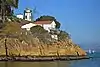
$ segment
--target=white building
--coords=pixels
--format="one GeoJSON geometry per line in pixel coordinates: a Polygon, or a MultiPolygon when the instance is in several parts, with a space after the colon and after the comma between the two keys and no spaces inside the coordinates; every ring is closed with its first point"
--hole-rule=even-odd
{"type": "Polygon", "coordinates": [[[31,27],[36,26],[36,24],[30,23],[28,24],[26,24],[21,27],[23,29],[25,29],[29,31],[31,27]]]}
{"type": "MultiPolygon", "coordinates": [[[[22,26],[21,28],[25,29],[29,31],[31,27],[39,25],[43,27],[43,28],[49,32],[51,31],[49,30],[56,29],[56,25],[55,21],[35,21],[37,22],[27,24],[22,26]]],[[[51,37],[56,40],[58,40],[58,39],[57,35],[53,34],[52,33],[51,37]]]]}
{"type": "Polygon", "coordinates": [[[42,26],[43,28],[49,32],[50,32],[51,29],[55,29],[56,27],[56,23],[53,21],[38,21],[34,22],[34,24],[42,26]]]}
{"type": "Polygon", "coordinates": [[[56,23],[53,21],[36,21],[36,22],[23,25],[24,26],[20,27],[28,30],[30,30],[30,28],[37,25],[41,26],[46,30],[47,30],[49,33],[51,29],[55,29],[56,27],[56,23]]]}
{"type": "Polygon", "coordinates": [[[17,18],[22,19],[24,18],[23,14],[17,14],[17,18]]]}
{"type": "Polygon", "coordinates": [[[23,19],[28,21],[32,21],[32,10],[31,10],[28,8],[27,7],[24,11],[24,15],[22,14],[17,14],[17,18],[23,19]]]}
{"type": "Polygon", "coordinates": [[[31,10],[28,8],[27,7],[24,11],[24,19],[28,21],[32,21],[32,10],[31,10]]]}

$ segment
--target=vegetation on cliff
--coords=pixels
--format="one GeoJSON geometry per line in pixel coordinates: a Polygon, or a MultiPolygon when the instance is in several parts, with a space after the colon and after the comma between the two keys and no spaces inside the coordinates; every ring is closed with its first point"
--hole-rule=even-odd
{"type": "Polygon", "coordinates": [[[10,21],[12,22],[6,22],[5,26],[1,29],[0,36],[0,55],[5,55],[5,39],[7,40],[6,43],[9,57],[10,56],[15,55],[19,56],[18,55],[22,56],[25,55],[29,55],[44,56],[49,56],[56,55],[57,57],[58,53],[60,55],[77,55],[77,53],[80,55],[86,55],[86,53],[78,46],[73,43],[68,34],[69,33],[67,33],[63,31],[60,32],[58,36],[59,36],[59,40],[57,41],[58,40],[54,40],[50,37],[50,33],[49,33],[42,28],[43,27],[37,26],[33,27],[32,26],[31,31],[28,31],[24,29],[21,29],[20,24],[23,21],[20,21],[20,23],[15,21],[14,22],[10,21]]]}

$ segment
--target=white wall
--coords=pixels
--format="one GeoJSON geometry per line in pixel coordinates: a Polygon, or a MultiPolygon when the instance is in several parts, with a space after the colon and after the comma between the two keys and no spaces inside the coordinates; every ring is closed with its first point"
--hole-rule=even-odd
{"type": "Polygon", "coordinates": [[[43,24],[43,28],[49,32],[50,32],[51,26],[51,24],[43,24]]]}
{"type": "Polygon", "coordinates": [[[28,30],[29,31],[31,27],[36,26],[36,24],[31,23],[24,25],[20,28],[28,30]]]}
{"type": "Polygon", "coordinates": [[[25,20],[30,21],[32,21],[32,10],[31,10],[27,8],[24,10],[24,16],[25,20]]]}
{"type": "Polygon", "coordinates": [[[43,24],[43,27],[46,31],[47,29],[49,33],[50,31],[50,29],[55,29],[56,25],[54,21],[50,24],[43,24]]]}
{"type": "Polygon", "coordinates": [[[25,20],[32,21],[31,15],[33,14],[29,13],[25,13],[25,20]],[[26,17],[27,15],[27,19],[26,17]]]}
{"type": "Polygon", "coordinates": [[[50,32],[50,29],[55,29],[56,24],[55,23],[55,22],[50,23],[52,24],[42,24],[44,25],[40,24],[36,24],[30,23],[22,26],[21,28],[26,28],[24,29],[30,30],[31,27],[38,25],[43,26],[43,28],[49,32],[50,32]]]}
{"type": "Polygon", "coordinates": [[[23,15],[22,14],[18,14],[17,17],[18,18],[23,19],[23,15]]]}
{"type": "Polygon", "coordinates": [[[51,24],[51,28],[56,28],[56,23],[53,21],[51,24]]]}

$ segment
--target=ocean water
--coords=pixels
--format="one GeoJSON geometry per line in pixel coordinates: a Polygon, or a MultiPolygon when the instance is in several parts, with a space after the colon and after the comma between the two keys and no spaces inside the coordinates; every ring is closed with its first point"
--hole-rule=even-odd
{"type": "Polygon", "coordinates": [[[94,58],[88,59],[79,60],[67,61],[56,61],[48,62],[50,61],[46,62],[47,61],[43,62],[0,62],[0,67],[100,67],[100,53],[96,53],[98,54],[94,54],[90,55],[94,58]]]}

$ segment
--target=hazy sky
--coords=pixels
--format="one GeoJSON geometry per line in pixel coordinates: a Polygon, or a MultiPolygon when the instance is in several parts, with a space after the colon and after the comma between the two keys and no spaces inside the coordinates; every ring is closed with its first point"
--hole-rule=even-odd
{"type": "Polygon", "coordinates": [[[23,10],[27,7],[33,9],[35,6],[37,9],[37,13],[33,16],[36,18],[42,15],[50,15],[56,17],[56,18],[61,24],[61,29],[62,29],[70,33],[71,35],[71,37],[74,42],[79,44],[83,47],[86,46],[84,47],[89,47],[95,45],[97,46],[100,45],[100,0],[19,0],[19,7],[16,11],[15,9],[15,14],[19,13],[23,13],[23,10]]]}

